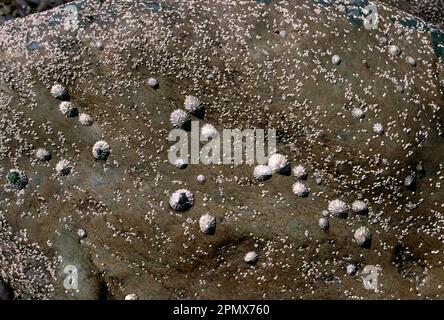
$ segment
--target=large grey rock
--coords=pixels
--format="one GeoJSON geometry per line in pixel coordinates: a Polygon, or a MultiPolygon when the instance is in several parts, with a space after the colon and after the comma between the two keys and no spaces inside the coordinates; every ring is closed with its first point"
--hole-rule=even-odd
{"type": "Polygon", "coordinates": [[[15,294],[23,298],[123,298],[132,292],[140,298],[347,298],[352,295],[367,298],[416,298],[417,289],[425,297],[443,297],[438,288],[437,274],[428,271],[438,267],[443,252],[438,251],[443,223],[441,218],[443,191],[440,187],[443,147],[442,141],[443,95],[442,32],[421,23],[405,23],[406,13],[380,5],[381,26],[373,31],[362,28],[361,7],[310,1],[272,1],[268,4],[251,1],[166,1],[155,2],[137,1],[82,1],[0,26],[0,168],[3,173],[16,166],[28,173],[29,183],[21,192],[0,190],[0,266],[6,266],[15,294]],[[253,175],[254,165],[192,165],[180,170],[168,162],[168,133],[172,128],[169,118],[172,111],[183,106],[186,95],[196,96],[205,107],[205,121],[217,128],[277,128],[278,150],[292,162],[307,165],[309,196],[303,199],[292,194],[293,177],[275,174],[267,181],[257,181],[253,175]],[[350,206],[358,197],[369,204],[368,216],[351,215],[346,219],[330,218],[328,232],[318,228],[319,216],[331,200],[340,198],[350,206]],[[359,266],[378,265],[383,269],[377,294],[344,274],[343,267],[351,259],[359,266]],[[66,86],[72,103],[95,120],[91,126],[82,126],[76,118],[63,117],[58,110],[59,102],[49,91],[56,82],[66,86]],[[394,247],[401,241],[423,263],[416,272],[418,278],[405,279],[393,261],[394,247]],[[169,209],[169,196],[178,188],[193,191],[194,206],[184,213],[169,209]],[[361,220],[379,218],[380,224],[371,225],[372,247],[364,250],[353,242],[353,231],[363,224],[361,220]],[[67,290],[64,286],[66,264],[79,267],[79,292],[67,290]],[[99,140],[106,140],[112,150],[107,160],[95,161],[90,149],[99,140]],[[204,235],[199,228],[200,216],[209,213],[219,222],[213,236],[204,235]],[[405,175],[414,170],[419,162],[427,169],[417,180],[415,192],[403,186],[405,175]],[[64,158],[74,165],[69,176],[57,176],[54,166],[64,158]],[[34,156],[37,148],[47,148],[53,158],[48,162],[37,161],[34,156]],[[261,257],[254,266],[244,263],[243,256],[253,250],[261,257]],[[400,47],[399,57],[389,55],[389,44],[400,47]],[[354,117],[352,111],[356,106],[365,110],[365,117],[354,117]],[[79,240],[76,232],[80,227],[88,231],[87,237],[79,240]],[[147,80],[155,76],[160,86],[152,89],[147,80]],[[416,67],[404,61],[407,54],[416,60],[416,67]],[[342,57],[339,65],[331,64],[333,54],[342,57]],[[374,134],[374,124],[383,125],[382,134],[374,134]],[[204,174],[206,183],[198,183],[196,176],[204,174]],[[429,282],[427,287],[420,287],[421,279],[429,282]]]}

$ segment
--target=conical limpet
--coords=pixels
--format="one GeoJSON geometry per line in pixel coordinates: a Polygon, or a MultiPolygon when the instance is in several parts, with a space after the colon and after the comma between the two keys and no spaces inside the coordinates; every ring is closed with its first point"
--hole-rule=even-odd
{"type": "Polygon", "coordinates": [[[341,57],[338,55],[333,55],[332,58],[332,63],[335,65],[339,65],[342,61],[341,57]]]}
{"type": "Polygon", "coordinates": [[[59,110],[64,116],[69,117],[74,117],[78,116],[78,110],[76,106],[71,102],[67,101],[62,101],[59,106],[59,110]]]}
{"type": "Polygon", "coordinates": [[[204,216],[203,214],[199,220],[199,225],[201,232],[205,234],[210,235],[214,234],[216,229],[216,218],[208,214],[205,214],[204,216]]]}
{"type": "Polygon", "coordinates": [[[175,109],[170,115],[170,121],[172,125],[176,128],[181,129],[185,129],[188,127],[191,120],[190,116],[186,111],[179,109],[175,109]]]}
{"type": "Polygon", "coordinates": [[[307,179],[307,173],[306,169],[303,165],[299,164],[300,165],[295,166],[292,170],[293,175],[297,178],[303,180],[307,179]]]}
{"type": "Polygon", "coordinates": [[[206,139],[210,139],[208,138],[214,139],[218,137],[219,136],[219,132],[217,130],[213,125],[209,124],[206,124],[202,126],[201,131],[201,136],[205,138],[206,139]]]}
{"type": "Polygon", "coordinates": [[[178,211],[184,211],[190,209],[193,205],[194,200],[192,192],[186,189],[180,189],[176,191],[170,196],[169,203],[170,207],[175,210],[178,211]]]}
{"type": "Polygon", "coordinates": [[[381,135],[384,133],[384,129],[382,124],[381,123],[377,123],[373,125],[373,130],[376,134],[381,135]]]}
{"type": "Polygon", "coordinates": [[[253,173],[254,178],[260,181],[264,181],[272,177],[272,171],[270,167],[266,165],[259,165],[255,167],[253,173]]]}
{"type": "Polygon", "coordinates": [[[390,45],[388,49],[389,54],[393,56],[399,56],[401,52],[400,48],[398,46],[394,45],[390,45]]]}
{"type": "Polygon", "coordinates": [[[86,230],[82,228],[80,228],[77,230],[77,234],[80,239],[86,238],[87,234],[86,230]]]}
{"type": "Polygon", "coordinates": [[[352,117],[356,119],[360,119],[364,118],[365,114],[364,110],[358,107],[356,107],[352,109],[351,114],[352,112],[352,117]]]}
{"type": "Polygon", "coordinates": [[[186,110],[192,113],[194,113],[201,108],[201,102],[197,97],[190,95],[189,95],[185,97],[184,106],[186,110]]]}
{"type": "Polygon", "coordinates": [[[59,161],[56,166],[55,169],[58,175],[63,176],[69,175],[71,173],[72,167],[71,162],[67,160],[63,159],[64,160],[59,161]]]}
{"type": "Polygon", "coordinates": [[[152,78],[149,78],[147,82],[150,87],[154,89],[160,88],[159,87],[159,82],[156,78],[150,77],[152,78]]]}
{"type": "Polygon", "coordinates": [[[249,251],[251,252],[247,252],[244,257],[244,261],[249,264],[255,264],[257,262],[258,258],[258,254],[254,251],[249,251]]]}
{"type": "Polygon", "coordinates": [[[92,149],[92,153],[95,159],[98,160],[105,160],[109,157],[110,153],[110,148],[109,144],[105,141],[102,140],[95,143],[92,149]]]}
{"type": "Polygon", "coordinates": [[[321,217],[318,222],[318,224],[321,230],[325,230],[324,231],[328,229],[329,227],[329,222],[327,218],[325,217],[321,217]]]}
{"type": "Polygon", "coordinates": [[[11,169],[6,176],[6,179],[9,184],[10,185],[17,189],[24,189],[28,184],[28,178],[25,172],[22,171],[17,169],[11,169]]]}
{"type": "Polygon", "coordinates": [[[138,298],[137,294],[133,293],[129,294],[127,294],[124,299],[129,301],[132,300],[139,300],[139,296],[138,298]]]}
{"type": "Polygon", "coordinates": [[[175,166],[179,169],[183,169],[187,168],[188,164],[188,162],[186,160],[182,159],[177,159],[174,164],[175,164],[175,166]]]}
{"type": "Polygon", "coordinates": [[[352,263],[347,265],[346,270],[347,275],[353,276],[354,275],[357,273],[357,266],[354,264],[352,263]]]}
{"type": "Polygon", "coordinates": [[[412,66],[416,66],[416,61],[413,57],[409,56],[408,56],[405,58],[406,62],[412,66]]]}
{"type": "Polygon", "coordinates": [[[368,207],[367,203],[362,200],[355,200],[352,204],[352,210],[354,213],[361,214],[366,214],[368,211],[368,207]]]}
{"type": "Polygon", "coordinates": [[[292,190],[294,194],[300,197],[307,197],[309,193],[309,190],[304,183],[298,181],[294,183],[292,187],[292,190]]]}
{"type": "Polygon", "coordinates": [[[368,227],[362,226],[356,230],[354,234],[354,238],[357,244],[362,247],[369,247],[371,244],[372,237],[371,232],[368,227]]]}
{"type": "Polygon", "coordinates": [[[51,155],[49,151],[43,148],[38,148],[35,153],[36,158],[40,161],[49,161],[51,159],[51,155]]]}
{"type": "Polygon", "coordinates": [[[53,85],[50,91],[53,96],[57,99],[62,100],[67,100],[69,99],[69,95],[67,90],[63,85],[59,84],[54,84],[56,85],[53,85]]]}
{"type": "Polygon", "coordinates": [[[79,116],[79,121],[82,126],[90,126],[92,125],[94,121],[92,117],[88,114],[84,113],[81,113],[79,116]]]}

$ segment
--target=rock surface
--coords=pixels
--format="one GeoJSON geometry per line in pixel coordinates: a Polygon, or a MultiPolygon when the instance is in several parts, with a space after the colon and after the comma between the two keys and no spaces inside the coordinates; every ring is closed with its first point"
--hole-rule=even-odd
{"type": "Polygon", "coordinates": [[[12,190],[6,185],[0,189],[0,271],[6,275],[16,298],[123,299],[130,293],[141,299],[191,298],[208,299],[273,299],[443,298],[443,201],[444,33],[398,10],[377,3],[381,17],[378,29],[365,30],[361,20],[363,1],[350,6],[326,1],[178,1],[75,1],[76,13],[61,7],[0,26],[0,176],[15,168],[25,171],[30,181],[24,190],[12,190]],[[201,125],[208,122],[221,132],[223,128],[276,128],[279,152],[294,164],[305,165],[309,195],[303,199],[292,193],[295,176],[275,174],[265,182],[255,179],[252,165],[189,165],[183,170],[168,162],[170,113],[183,106],[187,96],[196,96],[206,108],[201,125]],[[345,220],[331,216],[326,231],[318,226],[321,214],[335,198],[346,202],[349,207],[358,198],[368,203],[367,215],[349,215],[345,220]],[[58,110],[60,102],[50,93],[54,83],[64,84],[73,103],[95,120],[91,126],[84,126],[75,118],[64,117],[58,110]],[[193,191],[194,204],[187,212],[176,212],[169,207],[169,196],[179,188],[193,191]],[[365,289],[360,273],[366,265],[377,265],[381,270],[378,292],[365,289]],[[372,232],[371,248],[360,248],[353,240],[353,232],[364,225],[372,232]],[[112,150],[107,160],[95,160],[90,150],[99,140],[106,140],[112,150]],[[200,232],[199,218],[209,212],[218,222],[213,236],[200,232]],[[64,158],[74,165],[69,175],[59,176],[54,167],[64,158]],[[67,270],[76,267],[78,289],[66,289],[67,270]],[[415,191],[405,187],[404,178],[415,171],[419,163],[425,170],[415,175],[415,191]],[[39,147],[51,152],[51,161],[38,161],[34,154],[39,147]],[[244,256],[253,250],[259,257],[255,264],[244,263],[244,256]],[[358,267],[357,276],[349,277],[345,270],[352,261],[358,267]],[[354,107],[362,108],[366,116],[356,118],[351,114],[354,107]],[[400,47],[400,56],[389,55],[389,45],[400,47]],[[379,136],[372,129],[377,122],[385,129],[379,136]],[[160,85],[154,89],[147,81],[155,77],[160,85]],[[341,56],[341,64],[332,64],[332,55],[341,56]],[[415,67],[404,60],[408,55],[416,59],[415,67]],[[87,230],[87,236],[79,240],[78,229],[87,230]],[[205,175],[205,183],[198,183],[196,176],[205,175]]]}

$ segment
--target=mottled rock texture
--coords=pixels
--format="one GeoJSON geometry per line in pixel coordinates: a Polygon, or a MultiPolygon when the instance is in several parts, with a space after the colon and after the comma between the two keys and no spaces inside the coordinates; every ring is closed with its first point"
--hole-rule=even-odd
{"type": "Polygon", "coordinates": [[[131,293],[142,299],[182,298],[217,299],[257,298],[296,299],[443,298],[443,180],[444,35],[438,30],[376,1],[381,16],[378,29],[368,30],[362,27],[363,1],[354,5],[311,1],[229,1],[225,0],[197,1],[75,1],[76,10],[61,7],[0,26],[0,170],[4,185],[0,190],[0,270],[15,298],[120,299],[131,293]],[[303,164],[307,171],[306,185],[311,191],[305,199],[292,194],[295,176],[275,174],[266,181],[257,181],[253,175],[254,165],[189,165],[183,170],[168,162],[170,113],[183,106],[187,95],[197,96],[205,108],[205,117],[199,124],[210,123],[216,128],[276,128],[278,137],[278,150],[293,164],[303,164]],[[365,216],[349,212],[347,218],[328,217],[329,229],[319,228],[319,218],[333,199],[342,199],[349,207],[359,198],[369,205],[365,216]],[[49,92],[55,83],[63,84],[80,113],[87,113],[95,120],[91,126],[82,126],[77,118],[64,117],[59,111],[60,102],[49,92]],[[169,207],[169,196],[178,189],[192,190],[195,204],[187,212],[176,212],[169,207]],[[11,190],[4,178],[12,167],[25,171],[30,181],[24,190],[11,190]],[[380,266],[379,291],[366,290],[362,281],[362,271],[366,265],[380,266]],[[64,289],[65,267],[74,265],[78,270],[78,292],[64,289]],[[371,248],[362,248],[354,242],[354,231],[365,225],[372,233],[371,248]],[[111,152],[106,160],[95,160],[90,150],[100,139],[108,142],[111,152]],[[216,218],[217,228],[212,236],[201,232],[198,219],[207,213],[216,218]],[[74,167],[67,176],[56,175],[56,164],[66,158],[74,167]],[[51,152],[51,161],[39,161],[34,154],[39,147],[51,152]],[[256,264],[245,264],[244,255],[252,250],[259,255],[256,264]],[[389,55],[388,46],[397,45],[401,51],[399,56],[389,55]],[[359,106],[365,113],[365,117],[353,117],[352,110],[359,106]],[[415,174],[414,186],[405,187],[405,177],[415,174]],[[358,268],[354,276],[347,275],[347,266],[352,263],[358,268]],[[156,89],[149,86],[148,79],[154,77],[160,82],[156,89]],[[376,135],[372,128],[380,122],[384,132],[376,135]],[[333,54],[342,57],[339,65],[332,64],[333,54]],[[418,62],[413,66],[405,61],[410,55],[418,62]],[[196,181],[199,174],[206,176],[205,184],[196,181]],[[87,233],[85,238],[76,233],[81,227],[87,233]]]}

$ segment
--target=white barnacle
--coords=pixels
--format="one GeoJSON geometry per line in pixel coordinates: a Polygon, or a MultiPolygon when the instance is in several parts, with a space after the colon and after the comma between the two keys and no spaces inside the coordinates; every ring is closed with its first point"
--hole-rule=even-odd
{"type": "Polygon", "coordinates": [[[366,214],[368,210],[368,206],[367,203],[362,200],[355,200],[352,204],[352,210],[354,213],[361,214],[366,214]]]}
{"type": "Polygon", "coordinates": [[[362,247],[366,247],[370,246],[372,238],[372,236],[371,232],[368,227],[363,226],[359,228],[354,232],[354,238],[357,244],[362,247]]]}
{"type": "Polygon", "coordinates": [[[401,52],[400,48],[398,46],[394,45],[390,45],[388,49],[389,54],[393,56],[399,56],[401,52]]]}
{"type": "Polygon", "coordinates": [[[333,55],[332,58],[332,63],[335,65],[339,65],[342,61],[341,57],[338,55],[333,55]]]}
{"type": "Polygon", "coordinates": [[[59,106],[59,110],[64,116],[69,117],[76,117],[78,114],[78,110],[76,106],[71,102],[67,101],[62,101],[59,106]]]}
{"type": "Polygon", "coordinates": [[[380,123],[375,123],[373,126],[373,130],[376,134],[381,135],[384,133],[384,129],[382,124],[380,123]]]}
{"type": "Polygon", "coordinates": [[[154,89],[157,89],[159,86],[159,82],[156,78],[150,77],[152,78],[149,78],[147,82],[150,87],[154,89]]]}
{"type": "Polygon", "coordinates": [[[68,99],[68,92],[66,88],[63,85],[59,84],[54,84],[51,88],[50,93],[56,98],[60,100],[64,100],[68,99]]]}
{"type": "Polygon", "coordinates": [[[59,161],[56,166],[55,169],[58,175],[61,176],[65,176],[70,174],[72,169],[72,165],[71,162],[65,159],[59,161]]]}
{"type": "Polygon", "coordinates": [[[184,105],[185,109],[192,113],[196,112],[201,106],[201,102],[197,97],[190,95],[189,95],[185,97],[184,105]]]}
{"type": "Polygon", "coordinates": [[[300,197],[307,197],[309,193],[309,190],[304,183],[298,181],[293,184],[292,189],[294,194],[300,197]]]}
{"type": "Polygon", "coordinates": [[[328,229],[329,227],[329,222],[327,218],[325,217],[321,217],[318,222],[318,224],[321,230],[325,230],[324,231],[328,229]]]}
{"type": "Polygon", "coordinates": [[[250,251],[246,253],[244,257],[244,261],[249,264],[253,264],[257,262],[258,258],[258,254],[254,251],[250,251]]]}
{"type": "Polygon", "coordinates": [[[175,164],[175,166],[179,169],[183,169],[187,168],[188,164],[186,160],[182,159],[177,159],[174,164],[175,164]]]}
{"type": "Polygon", "coordinates": [[[213,125],[209,124],[206,124],[202,126],[201,131],[201,136],[208,140],[209,138],[214,139],[218,137],[219,136],[219,132],[217,130],[213,125]]]}
{"type": "Polygon", "coordinates": [[[200,183],[205,183],[206,181],[206,177],[203,175],[201,174],[197,176],[197,181],[200,183]]]}
{"type": "Polygon", "coordinates": [[[352,109],[351,113],[353,118],[357,119],[361,119],[364,118],[365,114],[364,110],[358,107],[356,107],[352,109]]]}
{"type": "Polygon", "coordinates": [[[264,181],[272,177],[272,171],[270,167],[266,165],[257,165],[254,169],[253,174],[254,178],[260,181],[264,181]]]}
{"type": "Polygon", "coordinates": [[[81,113],[79,116],[79,121],[82,126],[90,126],[92,125],[94,121],[92,117],[88,114],[84,113],[81,113]]]}
{"type": "Polygon", "coordinates": [[[276,153],[271,156],[268,160],[268,165],[271,169],[273,173],[282,173],[284,174],[288,172],[290,167],[290,164],[286,156],[276,153]]]}
{"type": "Polygon", "coordinates": [[[35,153],[36,158],[40,161],[49,161],[51,159],[51,155],[49,151],[43,148],[38,148],[35,153]]]}
{"type": "Polygon", "coordinates": [[[185,211],[189,209],[193,206],[194,201],[192,192],[186,189],[180,189],[176,191],[170,196],[169,203],[170,207],[175,210],[178,211],[185,211]]]}
{"type": "Polygon", "coordinates": [[[186,128],[189,123],[191,119],[189,115],[186,111],[180,109],[176,109],[171,113],[170,117],[170,121],[171,123],[175,128],[182,129],[186,128]]]}
{"type": "Polygon", "coordinates": [[[102,140],[95,143],[92,149],[92,153],[93,155],[96,160],[106,160],[110,154],[110,148],[109,144],[105,141],[102,140]]]}
{"type": "Polygon", "coordinates": [[[300,165],[295,166],[292,170],[293,175],[297,178],[300,179],[305,180],[307,177],[307,173],[306,168],[302,165],[298,164],[300,165]]]}
{"type": "Polygon", "coordinates": [[[348,208],[347,204],[343,201],[339,199],[335,199],[335,200],[330,201],[328,205],[328,211],[337,217],[344,218],[346,217],[348,212],[348,208]]]}
{"type": "Polygon", "coordinates": [[[199,220],[199,225],[201,232],[207,235],[210,235],[215,233],[216,225],[216,218],[208,214],[204,214],[206,215],[202,215],[199,220]]]}
{"type": "Polygon", "coordinates": [[[129,301],[130,300],[139,300],[139,298],[137,294],[133,293],[129,294],[127,294],[124,299],[129,301]]]}
{"type": "Polygon", "coordinates": [[[6,181],[7,179],[8,184],[16,189],[24,189],[28,184],[28,178],[25,172],[22,171],[17,169],[11,169],[6,176],[6,181]]]}

